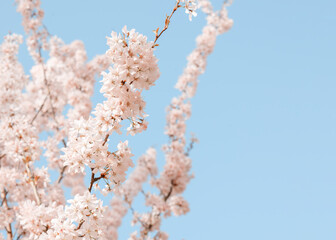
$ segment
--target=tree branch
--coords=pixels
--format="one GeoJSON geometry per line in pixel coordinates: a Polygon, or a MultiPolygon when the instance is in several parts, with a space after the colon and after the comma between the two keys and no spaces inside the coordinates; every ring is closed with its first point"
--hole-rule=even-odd
{"type": "MultiPolygon", "coordinates": [[[[3,200],[2,201],[1,206],[3,205],[6,209],[10,209],[8,205],[7,199],[7,195],[8,193],[4,188],[1,193],[1,196],[3,200]]],[[[7,233],[7,238],[8,240],[12,240],[13,238],[13,233],[11,223],[8,223],[6,227],[5,225],[5,229],[7,233]]]]}
{"type": "Polygon", "coordinates": [[[158,27],[156,31],[154,31],[156,36],[154,42],[153,48],[158,45],[156,43],[157,41],[164,32],[168,29],[170,22],[170,20],[178,8],[183,7],[179,4],[180,2],[180,0],[178,0],[173,10],[169,16],[167,14],[165,21],[165,25],[163,29],[159,34],[158,32],[159,28],[158,27]]]}
{"type": "Polygon", "coordinates": [[[48,99],[48,95],[47,95],[44,100],[42,104],[34,116],[30,123],[30,124],[34,124],[33,123],[39,114],[42,110],[45,104],[47,99],[48,99]]]}
{"type": "Polygon", "coordinates": [[[30,182],[31,186],[32,186],[35,198],[38,205],[42,204],[41,203],[41,199],[37,191],[37,185],[34,177],[29,166],[29,162],[27,160],[25,163],[26,169],[30,182]]]}

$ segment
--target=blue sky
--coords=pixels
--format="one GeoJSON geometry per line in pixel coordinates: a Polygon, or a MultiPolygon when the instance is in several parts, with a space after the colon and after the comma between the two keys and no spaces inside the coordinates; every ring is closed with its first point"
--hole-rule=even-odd
{"type": "MultiPolygon", "coordinates": [[[[189,121],[188,131],[195,133],[200,140],[192,152],[194,176],[185,196],[190,203],[191,211],[187,216],[165,220],[162,228],[168,231],[172,239],[201,240],[205,239],[252,240],[330,240],[336,238],[336,126],[336,66],[336,2],[331,0],[313,1],[309,0],[277,1],[242,1],[236,0],[228,10],[235,23],[232,30],[218,39],[215,51],[209,58],[207,71],[200,79],[199,90],[193,102],[193,116],[189,121]]],[[[119,1],[45,0],[42,5],[45,12],[45,23],[51,33],[57,35],[68,43],[79,38],[84,42],[90,58],[107,50],[106,37],[112,31],[119,31],[125,25],[153,38],[152,30],[162,26],[165,14],[170,12],[174,4],[174,0],[119,1]]],[[[133,152],[139,157],[150,145],[158,149],[167,140],[163,133],[165,122],[165,108],[177,93],[173,87],[186,63],[185,59],[195,46],[195,37],[200,33],[205,21],[202,13],[191,22],[181,10],[173,19],[170,28],[159,41],[160,46],[155,53],[160,61],[161,77],[155,87],[145,94],[150,123],[148,131],[130,140],[133,152]]],[[[22,33],[21,18],[15,11],[12,1],[1,1],[0,6],[0,33],[2,37],[9,31],[22,33]]],[[[27,70],[31,63],[22,47],[20,57],[27,70]]],[[[121,239],[126,239],[130,230],[127,220],[120,232],[121,239]]],[[[98,94],[99,82],[93,101],[98,103],[103,98],[98,94]]],[[[213,0],[214,5],[219,7],[221,1],[213,0]]]]}

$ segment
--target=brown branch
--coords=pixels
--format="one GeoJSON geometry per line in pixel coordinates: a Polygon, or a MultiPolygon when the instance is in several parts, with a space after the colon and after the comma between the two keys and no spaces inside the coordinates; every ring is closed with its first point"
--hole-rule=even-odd
{"type": "Polygon", "coordinates": [[[136,216],[136,213],[130,202],[129,202],[125,200],[124,200],[129,206],[129,208],[131,211],[133,215],[137,220],[145,229],[150,227],[151,226],[147,226],[145,223],[144,224],[138,216],[136,216]]]}
{"type": "Polygon", "coordinates": [[[104,141],[102,145],[103,147],[105,145],[109,137],[109,135],[108,133],[105,137],[104,141]]]}
{"type": "Polygon", "coordinates": [[[57,183],[60,184],[64,177],[65,169],[66,171],[67,166],[64,166],[61,171],[60,174],[59,179],[58,177],[57,183]]]}
{"type": "MultiPolygon", "coordinates": [[[[41,62],[41,64],[43,72],[44,82],[47,88],[48,94],[45,99],[39,110],[36,114],[31,122],[32,124],[35,119],[44,106],[47,99],[48,97],[49,99],[53,118],[57,126],[56,125],[56,129],[59,133],[60,129],[58,126],[59,124],[56,118],[56,114],[55,109],[53,105],[52,100],[51,93],[48,81],[47,80],[45,67],[43,62],[41,62]]],[[[64,166],[61,171],[60,174],[59,179],[58,177],[57,183],[60,183],[64,177],[65,169],[66,171],[66,166],[64,166]]],[[[61,140],[65,148],[67,147],[67,145],[65,139],[63,139],[61,140]]],[[[39,55],[41,59],[42,57],[41,48],[43,47],[39,46],[39,55]]],[[[44,27],[46,28],[45,25],[44,27]]]]}
{"type": "Polygon", "coordinates": [[[67,147],[67,145],[64,139],[62,139],[62,142],[65,148],[67,147]]]}
{"type": "MultiPolygon", "coordinates": [[[[170,189],[167,195],[164,195],[162,192],[161,195],[162,195],[165,202],[167,202],[167,201],[170,197],[173,191],[173,189],[175,185],[173,181],[174,180],[171,180],[171,184],[170,189]]],[[[145,227],[145,232],[146,236],[147,236],[153,226],[153,224],[149,224],[149,225],[145,227]]],[[[161,214],[162,213],[158,213],[157,216],[159,217],[161,214]]],[[[151,216],[153,213],[154,212],[151,212],[151,216]]]]}
{"type": "Polygon", "coordinates": [[[37,191],[37,184],[33,175],[29,166],[29,162],[27,160],[25,163],[26,169],[30,182],[31,186],[32,186],[35,198],[38,205],[42,204],[41,203],[41,199],[37,191]]]}
{"type": "Polygon", "coordinates": [[[106,175],[104,173],[100,173],[102,174],[98,177],[95,177],[95,174],[93,173],[93,169],[91,169],[92,171],[91,176],[90,185],[88,189],[89,192],[91,193],[93,185],[93,184],[103,178],[105,178],[106,175]]]}
{"type": "MultiPolygon", "coordinates": [[[[7,199],[7,195],[8,193],[4,188],[1,194],[1,196],[3,200],[1,205],[2,205],[7,208],[5,209],[10,209],[8,205],[7,199]]],[[[12,240],[13,238],[13,233],[11,223],[8,223],[6,227],[5,225],[5,229],[7,233],[7,238],[8,240],[12,240]]]]}
{"type": "Polygon", "coordinates": [[[147,195],[142,188],[140,192],[145,196],[143,197],[147,197],[147,195]]]}
{"type": "Polygon", "coordinates": [[[23,233],[21,233],[21,235],[20,233],[16,239],[17,240],[19,240],[23,235],[23,233]]]}
{"type": "MultiPolygon", "coordinates": [[[[100,177],[98,177],[96,178],[94,173],[93,172],[93,168],[91,168],[92,174],[91,172],[91,177],[90,184],[88,189],[90,193],[91,193],[93,185],[95,182],[101,180],[99,179],[105,178],[105,174],[103,173],[101,173],[100,177]]],[[[109,137],[109,135],[108,133],[105,137],[104,141],[102,145],[103,146],[105,145],[109,137]]]]}
{"type": "Polygon", "coordinates": [[[191,151],[193,148],[195,143],[197,143],[197,140],[191,140],[191,141],[185,153],[186,156],[189,156],[191,151]]]}
{"type": "MultiPolygon", "coordinates": [[[[57,125],[59,125],[57,120],[56,118],[56,114],[55,109],[53,105],[52,100],[50,88],[46,77],[46,72],[45,67],[43,63],[43,62],[41,63],[42,67],[44,79],[44,82],[47,88],[49,98],[50,102],[51,110],[52,110],[52,114],[53,118],[57,125]]],[[[39,48],[40,54],[41,57],[41,48],[39,48]]],[[[59,132],[58,126],[57,129],[59,132]]]]}
{"type": "Polygon", "coordinates": [[[88,190],[91,194],[92,187],[95,181],[94,182],[95,176],[94,172],[93,174],[93,169],[91,169],[92,171],[91,176],[90,185],[88,189],[88,190]]]}
{"type": "Polygon", "coordinates": [[[30,123],[30,124],[34,124],[33,123],[39,114],[42,110],[45,104],[47,99],[48,99],[48,96],[46,96],[42,104],[34,116],[30,123]]]}
{"type": "MultiPolygon", "coordinates": [[[[6,154],[2,154],[1,156],[0,154],[0,160],[3,158],[7,155],[6,154]]],[[[0,166],[1,168],[1,163],[3,162],[0,161],[0,166]]]]}
{"type": "Polygon", "coordinates": [[[170,189],[168,193],[164,198],[165,203],[169,198],[171,195],[173,191],[173,185],[172,183],[170,189]]]}
{"type": "MultiPolygon", "coordinates": [[[[31,184],[36,201],[39,206],[41,203],[41,199],[37,191],[37,184],[31,169],[29,165],[30,160],[31,162],[31,157],[29,156],[23,156],[23,157],[22,161],[24,162],[26,169],[27,174],[29,179],[30,184],[31,184]]],[[[29,146],[30,145],[24,138],[20,133],[17,137],[24,142],[25,142],[26,145],[29,146]]],[[[30,150],[29,147],[27,149],[27,151],[30,150]]]]}
{"type": "Polygon", "coordinates": [[[156,31],[154,31],[156,36],[154,41],[153,48],[158,45],[156,43],[157,41],[163,33],[167,30],[170,23],[170,20],[175,12],[176,12],[178,8],[183,7],[179,4],[180,2],[180,0],[178,0],[173,10],[169,16],[167,14],[165,21],[165,25],[162,31],[158,34],[159,27],[156,31]]]}
{"type": "MultiPolygon", "coordinates": [[[[92,171],[91,176],[90,185],[88,189],[91,194],[91,191],[94,183],[98,181],[103,178],[105,178],[105,174],[103,173],[101,173],[100,177],[95,177],[95,174],[93,173],[93,169],[91,169],[92,171]]],[[[109,137],[109,135],[108,133],[105,137],[104,141],[102,145],[103,146],[105,145],[109,137]]]]}
{"type": "MultiPolygon", "coordinates": [[[[50,104],[52,113],[52,116],[56,124],[59,125],[59,124],[56,118],[56,112],[53,104],[52,101],[51,91],[49,85],[48,80],[47,82],[46,71],[45,66],[43,62],[39,63],[41,64],[43,72],[44,82],[47,88],[49,100],[50,100],[50,104]]],[[[41,48],[43,47],[39,46],[39,55],[41,59],[42,57],[41,48]]],[[[63,144],[66,148],[66,144],[64,139],[62,139],[63,144]]],[[[55,130],[60,131],[59,127],[57,125],[55,130]]]]}
{"type": "Polygon", "coordinates": [[[79,230],[85,221],[86,220],[81,220],[78,226],[75,230],[79,230]]]}
{"type": "MultiPolygon", "coordinates": [[[[62,170],[61,168],[59,179],[58,177],[57,183],[60,184],[64,177],[65,171],[67,168],[67,166],[63,166],[62,170]]],[[[62,142],[65,148],[67,147],[67,145],[64,139],[62,139],[62,142]]]]}
{"type": "Polygon", "coordinates": [[[0,206],[1,208],[4,204],[7,208],[8,207],[7,203],[7,199],[6,199],[8,192],[4,189],[1,195],[2,199],[2,201],[0,206]]]}

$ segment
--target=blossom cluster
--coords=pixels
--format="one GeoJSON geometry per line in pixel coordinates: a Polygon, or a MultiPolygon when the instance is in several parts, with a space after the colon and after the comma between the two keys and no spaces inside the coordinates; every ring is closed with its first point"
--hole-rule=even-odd
{"type": "Polygon", "coordinates": [[[14,0],[17,4],[17,11],[20,12],[23,17],[22,24],[24,29],[28,36],[27,41],[28,50],[34,61],[40,64],[43,60],[39,52],[43,49],[48,49],[48,45],[47,38],[49,34],[43,23],[44,12],[41,8],[41,0],[29,0],[31,1],[23,0],[14,0]]]}
{"type": "Polygon", "coordinates": [[[126,172],[128,168],[133,166],[131,158],[132,154],[129,149],[127,141],[118,144],[118,150],[114,152],[108,151],[108,138],[114,132],[121,133],[121,122],[127,119],[132,123],[127,132],[133,135],[147,128],[144,111],[145,103],[141,96],[142,90],[150,88],[159,77],[159,71],[156,58],[154,55],[153,43],[147,41],[147,37],[132,30],[128,31],[126,26],[120,34],[113,32],[107,42],[110,47],[106,54],[110,59],[112,66],[109,67],[108,72],[103,73],[103,84],[101,91],[107,100],[102,103],[97,105],[93,113],[96,117],[91,117],[87,120],[83,119],[74,122],[74,126],[69,130],[69,139],[67,147],[63,149],[64,153],[62,157],[68,172],[81,173],[85,173],[85,166],[91,168],[94,174],[99,172],[102,178],[110,180],[111,183],[118,184],[126,179],[126,172]]]}
{"type": "Polygon", "coordinates": [[[57,212],[53,217],[47,231],[46,231],[41,235],[40,239],[100,239],[104,236],[101,227],[104,220],[104,216],[103,214],[105,209],[101,200],[97,199],[96,196],[87,191],[82,195],[77,194],[73,199],[67,201],[71,205],[66,206],[64,210],[60,207],[57,212]]]}
{"type": "Polygon", "coordinates": [[[198,7],[197,5],[197,1],[195,0],[177,0],[177,1],[182,3],[183,5],[184,3],[185,13],[187,13],[189,16],[189,20],[191,21],[193,16],[196,17],[197,15],[196,11],[198,7]]]}
{"type": "Polygon", "coordinates": [[[153,148],[149,148],[145,154],[139,158],[136,166],[123,185],[116,189],[115,194],[112,199],[110,205],[112,206],[106,212],[105,217],[106,227],[105,231],[108,236],[114,236],[110,239],[118,239],[118,229],[122,222],[122,218],[126,216],[129,208],[132,208],[132,204],[135,198],[142,190],[144,185],[150,176],[157,176],[158,170],[156,163],[156,150],[153,148]]]}
{"type": "Polygon", "coordinates": [[[167,235],[160,230],[162,216],[167,217],[173,214],[177,216],[186,214],[189,210],[188,202],[181,195],[185,190],[188,183],[193,176],[190,174],[191,164],[191,160],[189,156],[189,152],[196,139],[192,138],[189,148],[187,145],[186,136],[186,121],[191,115],[191,105],[190,100],[196,92],[197,88],[199,75],[203,73],[206,67],[207,58],[213,51],[217,36],[227,31],[231,28],[233,21],[228,18],[227,11],[224,7],[218,12],[213,11],[210,1],[205,0],[201,0],[200,5],[205,13],[208,14],[207,21],[207,25],[203,28],[203,32],[196,40],[197,45],[194,51],[189,55],[187,65],[183,73],[176,84],[176,88],[181,91],[181,95],[173,99],[167,110],[167,122],[165,134],[169,136],[170,142],[163,147],[165,154],[166,163],[163,170],[158,178],[152,178],[151,184],[159,189],[159,194],[149,193],[146,194],[146,205],[151,206],[151,212],[140,214],[134,213],[134,222],[140,223],[140,234],[134,233],[130,239],[149,239],[150,233],[155,232],[154,239],[166,239],[167,235]]]}
{"type": "Polygon", "coordinates": [[[27,75],[17,57],[23,37],[16,34],[8,34],[0,46],[0,177],[0,239],[4,239],[3,233],[7,235],[7,239],[46,240],[67,239],[71,240],[84,239],[118,239],[118,229],[121,225],[123,217],[130,211],[133,216],[132,224],[138,226],[129,239],[146,239],[167,240],[169,235],[161,230],[162,217],[179,216],[189,212],[189,205],[182,195],[192,177],[189,152],[196,140],[192,139],[188,148],[186,136],[186,121],[191,115],[191,105],[190,100],[196,92],[198,76],[205,71],[207,57],[213,50],[217,36],[230,28],[232,24],[224,7],[216,13],[208,0],[177,0],[173,13],[179,8],[184,8],[190,20],[199,7],[207,14],[207,25],[197,40],[197,47],[188,58],[188,64],[176,86],[181,92],[180,96],[173,99],[167,111],[167,124],[165,133],[170,140],[163,148],[166,162],[160,173],[157,161],[157,151],[152,147],[134,163],[128,139],[111,146],[110,141],[112,134],[126,132],[132,136],[147,129],[146,103],[142,95],[144,91],[154,86],[160,75],[157,57],[153,54],[158,45],[156,41],[168,27],[172,15],[166,18],[165,27],[160,34],[156,31],[155,41],[151,41],[144,35],[124,27],[120,33],[113,32],[107,39],[108,50],[89,61],[85,49],[83,42],[77,40],[68,44],[58,37],[52,35],[43,24],[44,13],[41,8],[41,0],[15,0],[18,12],[22,15],[28,51],[35,62],[27,75]],[[100,91],[106,99],[92,108],[91,98],[98,74],[102,76],[100,91]],[[139,193],[150,211],[142,213],[133,207],[139,193]],[[107,206],[98,198],[101,194],[113,197],[107,206]],[[65,187],[71,188],[72,197],[68,200],[65,187]],[[51,171],[56,171],[59,177],[55,180],[51,171]],[[123,130],[125,121],[129,123],[127,130],[123,130]],[[127,172],[133,166],[132,172],[127,172]]]}

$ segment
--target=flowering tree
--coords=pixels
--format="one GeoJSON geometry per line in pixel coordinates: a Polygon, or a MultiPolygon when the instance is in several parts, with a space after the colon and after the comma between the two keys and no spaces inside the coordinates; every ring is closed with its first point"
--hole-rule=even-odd
{"type": "Polygon", "coordinates": [[[124,27],[119,35],[115,31],[106,39],[109,48],[105,54],[88,61],[83,43],[77,40],[67,45],[59,38],[50,34],[43,23],[44,12],[40,7],[40,0],[16,0],[17,11],[22,14],[28,50],[35,64],[27,76],[17,58],[19,46],[23,40],[22,36],[12,34],[6,35],[0,49],[0,80],[1,102],[0,127],[1,131],[0,144],[0,187],[1,195],[0,218],[1,240],[6,235],[8,239],[118,239],[117,230],[127,212],[131,211],[135,228],[129,239],[168,239],[168,234],[160,230],[161,220],[173,214],[177,216],[185,214],[189,211],[188,202],[181,196],[190,180],[191,160],[188,154],[196,140],[194,137],[189,144],[186,139],[186,121],[191,115],[190,100],[196,92],[198,76],[205,71],[207,57],[213,50],[217,36],[230,29],[233,22],[228,18],[224,3],[221,10],[215,12],[208,0],[177,0],[170,15],[166,16],[163,28],[154,30],[154,41],[149,41],[146,36],[124,27]],[[207,24],[196,40],[197,46],[188,58],[188,64],[175,87],[182,92],[179,96],[172,99],[167,111],[167,123],[165,133],[170,140],[163,148],[165,156],[165,165],[160,173],[156,164],[156,149],[150,148],[134,165],[128,141],[121,142],[116,146],[109,144],[109,138],[115,133],[122,133],[125,122],[129,124],[127,132],[132,136],[146,130],[147,126],[145,108],[142,92],[153,86],[160,75],[154,51],[158,46],[158,40],[169,26],[172,16],[182,7],[192,20],[198,7],[207,14],[207,24]],[[102,86],[100,90],[106,100],[92,109],[90,98],[93,93],[95,79],[102,71],[102,86]],[[131,204],[139,193],[144,194],[145,203],[151,211],[143,213],[136,211],[131,204]],[[50,179],[50,168],[58,171],[58,179],[52,183],[50,179]],[[70,187],[73,195],[66,203],[64,187],[70,187]],[[98,198],[103,195],[112,197],[108,205],[98,198]],[[153,188],[152,192],[143,190],[143,185],[148,181],[153,188]],[[47,166],[37,167],[36,162],[43,158],[47,166]],[[45,141],[39,137],[44,134],[49,134],[45,141]],[[126,171],[132,167],[132,172],[126,176],[126,171]],[[89,184],[85,185],[85,178],[89,179],[89,184]]]}

